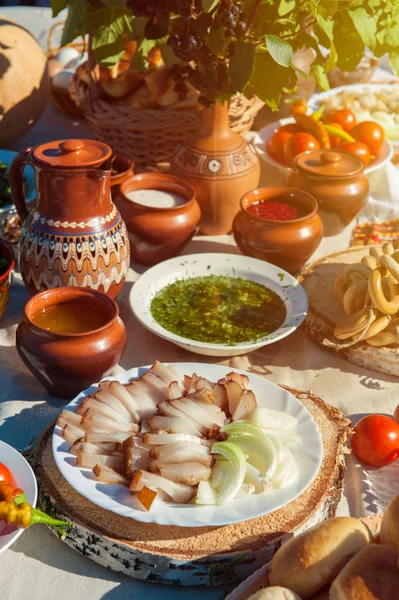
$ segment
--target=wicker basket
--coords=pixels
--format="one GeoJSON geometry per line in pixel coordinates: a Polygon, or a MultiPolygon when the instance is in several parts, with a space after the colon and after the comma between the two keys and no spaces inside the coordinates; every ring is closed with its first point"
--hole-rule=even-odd
{"type": "MultiPolygon", "coordinates": [[[[98,139],[102,140],[109,144],[116,153],[123,152],[131,155],[137,165],[149,167],[162,168],[162,164],[168,163],[178,145],[200,127],[201,121],[201,109],[183,110],[161,109],[138,109],[109,103],[101,96],[101,92],[95,82],[90,86],[81,81],[76,74],[72,78],[69,89],[70,94],[77,106],[81,109],[98,139]]],[[[254,118],[264,103],[257,98],[248,99],[243,96],[235,96],[230,103],[230,123],[233,130],[239,133],[246,133],[251,128],[254,118]]]]}

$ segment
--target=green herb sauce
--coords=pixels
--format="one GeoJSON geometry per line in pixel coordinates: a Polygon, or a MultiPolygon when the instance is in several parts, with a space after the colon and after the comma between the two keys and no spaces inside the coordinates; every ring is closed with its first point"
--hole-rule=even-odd
{"type": "Polygon", "coordinates": [[[163,327],[169,331],[185,338],[208,343],[232,345],[254,341],[271,333],[281,326],[286,316],[286,309],[284,303],[278,295],[260,284],[246,279],[212,275],[179,280],[165,287],[152,299],[151,312],[155,320],[163,327]]]}

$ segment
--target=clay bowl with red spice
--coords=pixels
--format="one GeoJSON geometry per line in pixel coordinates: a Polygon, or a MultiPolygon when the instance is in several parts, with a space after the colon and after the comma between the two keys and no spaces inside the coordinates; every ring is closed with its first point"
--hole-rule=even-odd
{"type": "Polygon", "coordinates": [[[119,193],[115,199],[115,203],[127,227],[132,258],[143,265],[154,265],[160,262],[178,255],[191,239],[197,229],[201,214],[200,208],[196,199],[195,192],[191,185],[179,177],[170,174],[152,173],[142,173],[126,179],[121,185],[119,193]],[[160,191],[171,194],[175,194],[183,200],[182,204],[175,206],[165,207],[146,205],[141,204],[129,197],[130,192],[144,191],[160,191]]]}
{"type": "Polygon", "coordinates": [[[44,291],[34,296],[26,303],[23,316],[18,326],[16,334],[16,345],[19,356],[31,372],[50,394],[59,398],[71,399],[94,382],[111,373],[122,357],[127,341],[125,326],[119,316],[119,309],[115,301],[103,293],[93,290],[70,287],[61,287],[44,291]],[[71,311],[77,320],[71,320],[71,311]]]}
{"type": "Polygon", "coordinates": [[[280,267],[293,275],[300,270],[317,248],[323,238],[323,225],[317,211],[318,206],[314,197],[306,192],[295,188],[285,187],[268,187],[254,190],[244,195],[241,201],[241,209],[236,215],[233,225],[233,234],[237,245],[243,254],[266,261],[280,267]]]}

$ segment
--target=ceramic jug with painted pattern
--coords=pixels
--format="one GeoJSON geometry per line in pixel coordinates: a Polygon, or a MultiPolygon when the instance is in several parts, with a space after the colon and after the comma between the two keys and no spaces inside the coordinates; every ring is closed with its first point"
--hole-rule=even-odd
{"type": "Polygon", "coordinates": [[[31,295],[54,287],[75,286],[98,290],[114,298],[119,294],[127,274],[130,259],[129,242],[125,225],[111,198],[110,186],[113,155],[110,147],[100,141],[70,139],[51,142],[28,149],[14,158],[10,171],[10,185],[16,207],[23,224],[19,250],[21,275],[31,295]],[[23,170],[26,163],[34,167],[37,193],[36,202],[29,213],[24,194],[23,170]]]}

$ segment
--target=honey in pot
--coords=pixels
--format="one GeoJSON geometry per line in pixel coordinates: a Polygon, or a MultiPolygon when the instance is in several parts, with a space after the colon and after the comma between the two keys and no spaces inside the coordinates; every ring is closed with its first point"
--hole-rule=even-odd
{"type": "Polygon", "coordinates": [[[36,326],[51,332],[59,334],[77,334],[92,331],[103,327],[109,319],[109,315],[104,311],[98,309],[98,307],[94,307],[89,304],[72,302],[70,303],[56,304],[41,308],[40,310],[33,314],[32,321],[36,326]]]}

